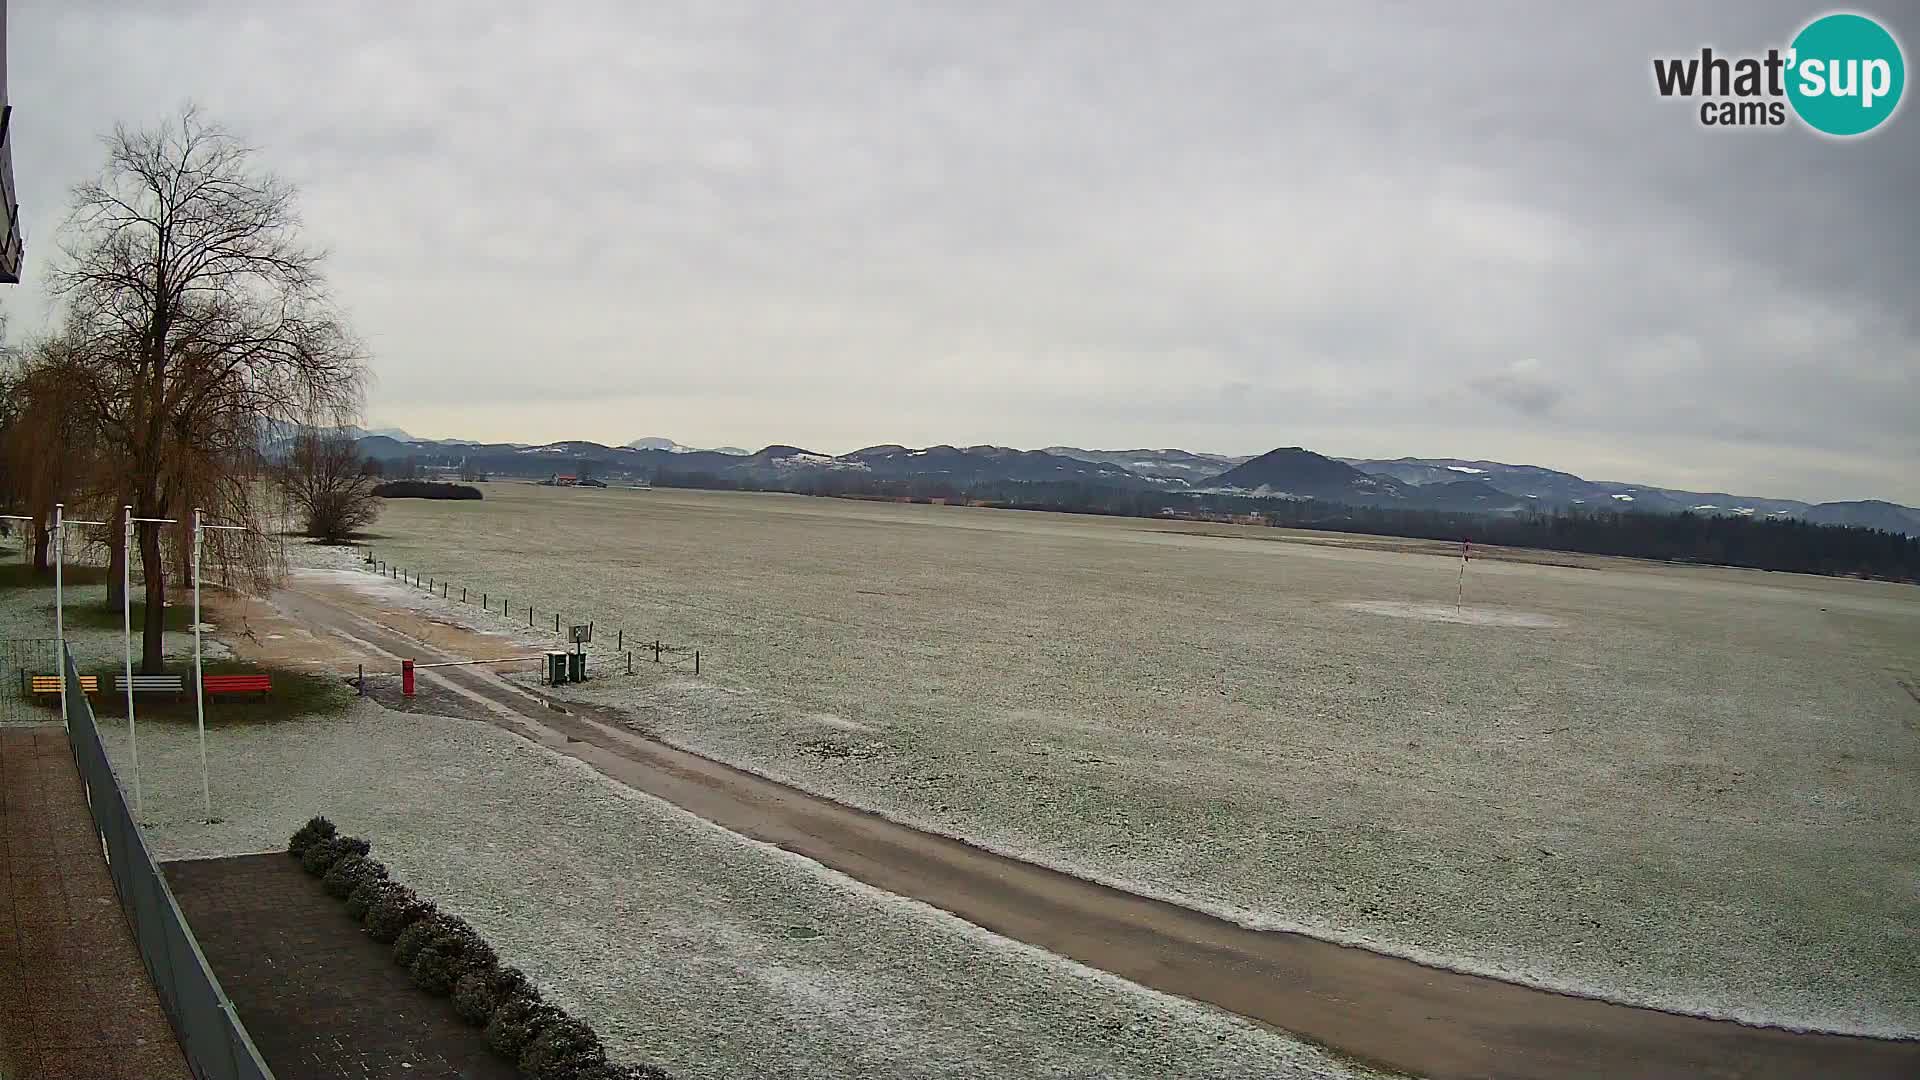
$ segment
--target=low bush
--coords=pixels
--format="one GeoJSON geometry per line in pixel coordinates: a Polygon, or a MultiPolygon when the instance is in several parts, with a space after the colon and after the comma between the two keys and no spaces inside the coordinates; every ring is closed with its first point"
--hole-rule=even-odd
{"type": "Polygon", "coordinates": [[[293,834],[289,841],[288,851],[291,856],[298,859],[303,856],[310,845],[317,841],[331,839],[337,834],[337,828],[330,820],[323,816],[315,816],[293,834]]]}
{"type": "Polygon", "coordinates": [[[537,996],[530,982],[521,970],[515,967],[495,967],[474,968],[462,975],[455,985],[452,996],[455,1009],[462,1019],[475,1026],[484,1027],[500,1003],[511,998],[521,996],[537,996]]]}
{"type": "Polygon", "coordinates": [[[539,997],[538,992],[526,975],[517,967],[507,966],[494,968],[489,981],[489,988],[496,1000],[505,1000],[510,997],[521,996],[539,997]]]}
{"type": "Polygon", "coordinates": [[[439,922],[448,917],[437,913],[412,923],[394,941],[394,959],[398,965],[409,968],[420,953],[440,933],[439,922]]]}
{"type": "Polygon", "coordinates": [[[452,993],[459,980],[469,973],[491,974],[497,968],[497,957],[492,948],[476,934],[450,934],[437,937],[423,948],[409,967],[415,985],[437,996],[446,996],[452,993]]]}
{"type": "Polygon", "coordinates": [[[323,877],[323,886],[330,895],[343,900],[347,899],[361,883],[371,880],[384,880],[388,874],[387,868],[381,863],[365,855],[348,854],[335,861],[323,877]]]}
{"type": "Polygon", "coordinates": [[[384,943],[395,943],[402,934],[416,924],[434,916],[438,911],[432,903],[419,897],[406,887],[397,885],[391,889],[382,892],[369,907],[362,923],[374,940],[384,943]]]}
{"type": "Polygon", "coordinates": [[[469,971],[457,980],[451,997],[457,1015],[468,1024],[483,1028],[490,1020],[500,1000],[494,993],[492,974],[481,971],[469,971]]]}
{"type": "Polygon", "coordinates": [[[403,887],[382,877],[363,878],[346,897],[345,908],[349,915],[364,926],[369,911],[378,900],[391,889],[397,889],[403,887]]]}
{"type": "Polygon", "coordinates": [[[589,1025],[556,1009],[537,1030],[524,1048],[518,1062],[521,1071],[537,1080],[575,1080],[582,1070],[606,1064],[605,1050],[596,1034],[589,1025]]]}
{"type": "Polygon", "coordinates": [[[523,1052],[542,1027],[557,1016],[564,1015],[555,1007],[545,1004],[536,994],[521,994],[504,999],[497,1006],[485,1029],[485,1036],[490,1048],[507,1061],[518,1063],[523,1052]]]}
{"type": "Polygon", "coordinates": [[[348,836],[335,836],[328,839],[318,841],[309,845],[301,857],[302,866],[309,873],[315,876],[324,875],[336,861],[350,854],[365,856],[370,850],[370,844],[365,840],[348,836]]]}

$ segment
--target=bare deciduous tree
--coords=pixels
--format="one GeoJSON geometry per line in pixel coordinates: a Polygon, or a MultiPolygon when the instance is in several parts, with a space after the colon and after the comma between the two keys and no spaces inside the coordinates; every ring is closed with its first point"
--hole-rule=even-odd
{"type": "Polygon", "coordinates": [[[326,543],[342,543],[376,519],[381,504],[372,492],[380,480],[364,470],[364,463],[352,439],[342,433],[308,431],[298,436],[288,459],[280,471],[282,489],[291,507],[304,517],[307,534],[326,543]]]}
{"type": "MultiPolygon", "coordinates": [[[[92,369],[84,390],[101,429],[124,454],[124,497],[140,517],[189,517],[196,502],[258,529],[262,510],[252,492],[261,443],[274,423],[345,422],[356,414],[365,371],[363,357],[325,294],[321,252],[301,242],[292,187],[257,166],[253,150],[189,108],[151,131],[114,130],[102,174],[74,189],[74,206],[63,231],[63,260],[51,274],[53,289],[65,299],[68,331],[78,339],[92,369]]],[[[142,670],[160,670],[166,572],[159,529],[148,527],[138,533],[146,594],[142,670]]],[[[243,559],[258,546],[224,541],[216,555],[243,559]]]]}

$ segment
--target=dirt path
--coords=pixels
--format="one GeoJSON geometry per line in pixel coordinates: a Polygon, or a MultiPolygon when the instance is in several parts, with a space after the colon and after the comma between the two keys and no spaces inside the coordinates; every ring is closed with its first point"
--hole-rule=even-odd
{"type": "MultiPolygon", "coordinates": [[[[1296,934],[1250,930],[1189,909],[1141,897],[909,828],[638,735],[613,716],[598,716],[572,704],[561,708],[478,667],[421,672],[434,706],[464,705],[466,715],[490,720],[737,833],[780,846],[877,887],[931,904],[979,926],[1165,992],[1216,1005],[1388,1069],[1435,1077],[1920,1077],[1920,1042],[1802,1034],[1633,1008],[1452,972],[1296,934]]],[[[410,609],[389,607],[351,589],[298,580],[259,620],[284,622],[328,641],[328,662],[351,669],[341,654],[353,650],[390,672],[404,655],[423,662],[508,654],[498,639],[440,623],[410,609]]]]}

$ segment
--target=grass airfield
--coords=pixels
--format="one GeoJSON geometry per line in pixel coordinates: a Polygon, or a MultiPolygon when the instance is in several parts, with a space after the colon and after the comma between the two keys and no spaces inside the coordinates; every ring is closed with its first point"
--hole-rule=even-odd
{"type": "Polygon", "coordinates": [[[704,676],[648,663],[573,691],[632,711],[640,725],[671,741],[927,828],[1264,927],[1298,929],[1439,964],[1657,1007],[1790,1026],[1876,1034],[1920,1033],[1920,704],[1904,686],[1920,682],[1920,590],[1898,585],[1563,556],[1474,560],[1456,609],[1457,562],[1440,545],[1144,521],[722,493],[561,489],[494,483],[483,503],[389,502],[371,545],[383,560],[571,622],[596,621],[597,670],[614,672],[613,631],[702,648],[704,676]]]}

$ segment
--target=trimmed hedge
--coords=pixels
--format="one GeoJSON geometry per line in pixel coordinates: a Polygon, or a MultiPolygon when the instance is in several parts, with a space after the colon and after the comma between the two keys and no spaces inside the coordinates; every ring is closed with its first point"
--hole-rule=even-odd
{"type": "Polygon", "coordinates": [[[485,1028],[485,1036],[490,1048],[502,1057],[518,1064],[522,1054],[542,1027],[557,1017],[564,1015],[558,1008],[546,1004],[535,994],[523,994],[510,997],[499,1004],[485,1028]]]}
{"type": "Polygon", "coordinates": [[[312,875],[322,876],[339,860],[348,855],[367,855],[371,845],[363,839],[341,835],[315,841],[308,846],[300,857],[303,868],[312,875]]]}
{"type": "Polygon", "coordinates": [[[291,837],[287,848],[308,873],[321,877],[328,893],[345,901],[347,910],[374,940],[394,945],[394,962],[406,968],[415,985],[436,996],[451,997],[454,1011],[466,1023],[483,1029],[487,1045],[531,1080],[673,1080],[656,1066],[627,1066],[608,1062],[602,1043],[590,1025],[546,1002],[520,969],[500,966],[495,951],[466,920],[443,912],[405,886],[388,879],[388,868],[369,856],[370,844],[364,839],[343,835],[324,817],[314,817],[291,837]]]}
{"type": "Polygon", "coordinates": [[[410,966],[410,973],[416,986],[438,996],[449,996],[460,979],[470,974],[490,975],[497,967],[497,957],[491,947],[476,934],[466,935],[444,935],[435,938],[421,951],[410,966]]]}
{"type": "Polygon", "coordinates": [[[362,923],[371,938],[382,943],[395,943],[402,933],[418,922],[433,916],[437,910],[431,902],[421,899],[408,888],[396,884],[393,888],[382,891],[368,908],[362,923]]]}
{"type": "Polygon", "coordinates": [[[556,1009],[546,1023],[540,1025],[522,1052],[518,1064],[524,1074],[544,1080],[574,1080],[583,1069],[607,1063],[604,1048],[591,1026],[556,1009]]]}
{"type": "Polygon", "coordinates": [[[346,900],[363,882],[386,879],[388,872],[384,865],[366,855],[349,853],[336,860],[323,877],[323,885],[328,893],[338,899],[346,900]]]}
{"type": "Polygon", "coordinates": [[[331,821],[323,816],[315,816],[292,835],[289,842],[289,854],[296,859],[301,858],[309,846],[318,841],[333,838],[337,833],[337,828],[331,821]]]}
{"type": "Polygon", "coordinates": [[[390,889],[402,888],[395,883],[389,881],[383,876],[363,879],[346,898],[345,905],[348,914],[364,926],[369,909],[390,889]]]}

